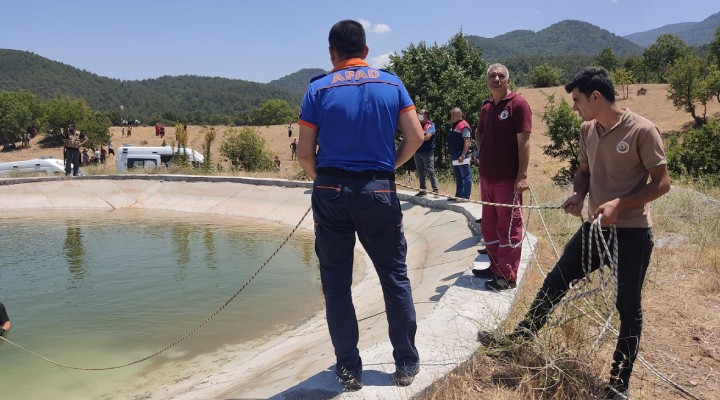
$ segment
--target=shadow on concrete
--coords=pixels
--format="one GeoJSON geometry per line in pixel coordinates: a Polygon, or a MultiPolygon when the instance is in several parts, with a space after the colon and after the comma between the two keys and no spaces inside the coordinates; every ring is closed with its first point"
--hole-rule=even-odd
{"type": "Polygon", "coordinates": [[[469,236],[449,248],[445,250],[445,253],[460,251],[476,246],[478,242],[478,237],[474,236],[469,236]]]}
{"type": "MultiPolygon", "coordinates": [[[[278,394],[270,397],[270,400],[328,400],[334,398],[343,392],[342,385],[337,379],[334,371],[335,365],[278,394]],[[331,390],[327,388],[336,388],[336,390],[331,390]]],[[[363,386],[364,388],[394,386],[392,375],[388,373],[381,371],[369,369],[365,369],[362,374],[363,386]]]]}

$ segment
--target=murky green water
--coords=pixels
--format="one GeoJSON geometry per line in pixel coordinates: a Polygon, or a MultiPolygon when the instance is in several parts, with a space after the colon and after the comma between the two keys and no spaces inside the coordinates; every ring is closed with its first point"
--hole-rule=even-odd
{"type": "MultiPolygon", "coordinates": [[[[0,219],[0,300],[6,305],[13,324],[9,339],[53,360],[82,367],[99,368],[125,364],[155,353],[190,331],[230,298],[272,253],[291,230],[289,226],[251,220],[144,211],[119,210],[110,212],[35,213],[0,219]]],[[[0,343],[0,398],[5,399],[80,399],[121,398],[117,393],[142,381],[145,375],[181,361],[243,345],[293,325],[322,308],[322,300],[312,235],[300,231],[227,308],[187,340],[158,357],[131,367],[105,372],[78,371],[57,367],[7,343],[0,343]]]]}

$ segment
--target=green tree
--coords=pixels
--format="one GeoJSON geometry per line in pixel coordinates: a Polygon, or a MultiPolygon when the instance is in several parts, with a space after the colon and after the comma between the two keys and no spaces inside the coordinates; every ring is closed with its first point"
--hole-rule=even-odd
{"type": "Polygon", "coordinates": [[[720,67],[720,27],[719,25],[715,32],[713,41],[709,44],[708,49],[708,57],[710,61],[714,63],[718,67],[720,67]]]}
{"type": "Polygon", "coordinates": [[[610,73],[611,79],[614,84],[620,86],[622,90],[623,94],[623,98],[629,98],[629,85],[634,83],[634,77],[631,71],[623,67],[624,68],[618,68],[610,73]]]}
{"type": "Polygon", "coordinates": [[[682,174],[686,174],[695,177],[705,177],[710,174],[720,179],[720,121],[712,118],[709,122],[698,129],[691,129],[679,136],[674,137],[668,141],[668,167],[671,172],[682,174]]]}
{"type": "Polygon", "coordinates": [[[21,139],[20,134],[24,132],[31,126],[37,126],[42,116],[42,104],[38,98],[33,94],[25,90],[19,91],[4,91],[0,92],[0,138],[3,142],[8,141],[15,142],[21,139]]]}
{"type": "Polygon", "coordinates": [[[562,76],[562,72],[560,69],[552,67],[548,64],[544,63],[532,69],[528,76],[528,80],[532,83],[533,87],[551,87],[560,85],[560,77],[562,76]]]}
{"type": "Polygon", "coordinates": [[[645,63],[644,58],[631,55],[625,59],[624,68],[630,71],[634,78],[635,83],[647,83],[651,81],[651,72],[649,68],[645,63]]]}
{"type": "Polygon", "coordinates": [[[667,77],[669,84],[667,99],[671,100],[676,109],[682,109],[690,114],[697,124],[703,124],[706,120],[707,103],[711,99],[711,95],[707,89],[705,79],[709,73],[709,67],[706,61],[698,57],[690,55],[686,55],[676,60],[671,65],[667,72],[667,77]],[[697,108],[698,102],[703,108],[702,115],[698,115],[697,108]]]}
{"type": "Polygon", "coordinates": [[[271,99],[262,103],[253,114],[253,122],[258,125],[274,125],[290,123],[297,120],[297,110],[289,104],[286,100],[280,99],[271,99]]]}
{"type": "MultiPolygon", "coordinates": [[[[429,46],[422,42],[417,45],[412,44],[402,51],[400,55],[392,54],[389,69],[401,78],[417,107],[429,109],[431,120],[435,121],[438,132],[449,130],[449,123],[443,124],[449,117],[449,111],[456,106],[464,110],[464,117],[472,126],[476,125],[479,116],[477,112],[483,100],[491,95],[484,82],[488,65],[482,58],[481,51],[469,43],[461,31],[452,37],[447,44],[440,46],[436,44],[429,46]]],[[[447,167],[444,149],[445,135],[439,134],[436,139],[436,151],[439,167],[447,167]]]]}
{"type": "Polygon", "coordinates": [[[230,163],[234,170],[243,170],[251,172],[256,171],[269,171],[275,168],[273,161],[274,155],[266,149],[265,141],[262,137],[258,129],[251,127],[242,127],[238,129],[231,128],[225,132],[225,136],[220,148],[220,152],[230,163]]]}
{"type": "Polygon", "coordinates": [[[175,138],[177,146],[175,150],[175,155],[173,158],[173,164],[177,165],[181,168],[185,168],[189,165],[188,158],[186,151],[188,139],[188,134],[186,128],[180,122],[176,122],[175,127],[175,138]]]}
{"type": "Polygon", "coordinates": [[[691,54],[691,50],[681,39],[674,35],[670,34],[663,34],[657,38],[656,43],[645,49],[643,53],[644,62],[648,66],[650,70],[656,74],[659,82],[666,83],[667,79],[666,75],[668,70],[675,60],[687,56],[691,54]]]}
{"type": "Polygon", "coordinates": [[[545,95],[548,102],[545,107],[541,118],[547,125],[547,134],[553,143],[548,146],[543,146],[543,153],[554,158],[558,158],[562,160],[569,160],[569,166],[561,168],[553,178],[553,181],[561,185],[571,183],[578,170],[579,166],[577,159],[579,147],[580,129],[582,121],[573,111],[571,106],[562,98],[558,105],[555,99],[555,95],[545,95]]]}
{"type": "Polygon", "coordinates": [[[593,63],[604,68],[608,71],[613,71],[620,66],[620,59],[616,56],[611,47],[606,47],[596,56],[593,63]]]}
{"type": "Polygon", "coordinates": [[[204,159],[204,163],[203,167],[205,172],[210,172],[212,168],[211,155],[211,148],[212,144],[216,138],[216,134],[215,130],[212,126],[206,133],[204,137],[203,150],[204,159]]]}
{"type": "Polygon", "coordinates": [[[94,148],[106,145],[110,142],[111,133],[110,133],[109,129],[112,124],[106,114],[95,111],[88,111],[82,120],[76,123],[77,128],[88,138],[88,142],[86,146],[94,148]]]}
{"type": "Polygon", "coordinates": [[[705,85],[709,95],[714,96],[720,104],[720,68],[713,66],[710,73],[708,75],[705,80],[705,85]]]}
{"type": "Polygon", "coordinates": [[[85,119],[91,112],[90,108],[84,99],[73,100],[63,96],[60,96],[48,102],[45,108],[45,127],[47,132],[51,135],[61,135],[70,124],[77,124],[85,119]]]}

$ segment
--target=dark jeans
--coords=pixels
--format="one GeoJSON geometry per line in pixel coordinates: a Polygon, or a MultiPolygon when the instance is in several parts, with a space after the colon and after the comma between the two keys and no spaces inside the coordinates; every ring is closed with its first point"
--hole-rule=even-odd
{"type": "Polygon", "coordinates": [[[426,190],[426,173],[429,178],[431,186],[433,191],[438,191],[439,189],[438,182],[435,171],[434,162],[434,150],[429,150],[431,151],[421,153],[419,152],[414,154],[414,160],[417,170],[421,190],[426,190]]]}
{"type": "MultiPolygon", "coordinates": [[[[648,228],[618,228],[618,266],[616,307],[619,313],[620,325],[611,371],[611,383],[618,388],[627,389],[634,362],[638,354],[642,325],[641,291],[654,244],[652,230],[648,228]]],[[[562,255],[552,271],[548,275],[524,319],[518,326],[518,331],[525,330],[534,334],[544,325],[551,310],[563,297],[567,293],[570,283],[585,276],[581,263],[582,251],[582,234],[579,229],[568,243],[562,255]]],[[[591,268],[592,272],[600,267],[599,255],[593,250],[591,268]]],[[[582,226],[588,240],[589,222],[582,226]]],[[[603,235],[607,240],[608,230],[603,230],[603,235]]]]}
{"type": "MultiPolygon", "coordinates": [[[[453,172],[455,177],[456,185],[456,190],[455,197],[469,199],[471,194],[472,182],[472,177],[470,168],[470,164],[457,165],[453,165],[453,172]]],[[[460,153],[451,153],[451,161],[456,161],[460,157],[460,153]]]]}
{"type": "Polygon", "coordinates": [[[397,367],[419,367],[419,356],[415,345],[416,317],[410,282],[407,276],[406,256],[407,246],[402,225],[402,215],[394,181],[390,179],[364,178],[318,175],[314,183],[312,202],[316,236],[315,247],[320,264],[321,279],[326,306],[326,316],[331,339],[334,347],[338,366],[343,366],[358,375],[362,372],[362,364],[357,346],[359,336],[357,319],[351,295],[355,233],[372,261],[382,288],[394,359],[397,367]]]}
{"type": "Polygon", "coordinates": [[[65,171],[66,175],[69,175],[71,171],[71,164],[72,168],[73,175],[77,176],[79,171],[80,163],[80,150],[77,148],[65,147],[65,171]]]}

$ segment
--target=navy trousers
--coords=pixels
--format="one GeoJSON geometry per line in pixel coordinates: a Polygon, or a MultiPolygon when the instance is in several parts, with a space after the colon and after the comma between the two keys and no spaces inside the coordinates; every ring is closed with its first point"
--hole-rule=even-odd
{"type": "Polygon", "coordinates": [[[353,266],[353,256],[356,234],[373,263],[382,288],[394,360],[397,368],[414,368],[419,366],[419,355],[415,345],[416,317],[410,282],[407,276],[406,256],[407,246],[402,224],[402,216],[394,180],[374,177],[356,178],[341,176],[318,175],[314,183],[312,202],[316,236],[315,247],[320,264],[321,279],[326,306],[326,315],[330,335],[335,351],[338,367],[344,366],[359,376],[362,371],[362,363],[357,346],[359,336],[357,319],[351,293],[353,266]]]}

